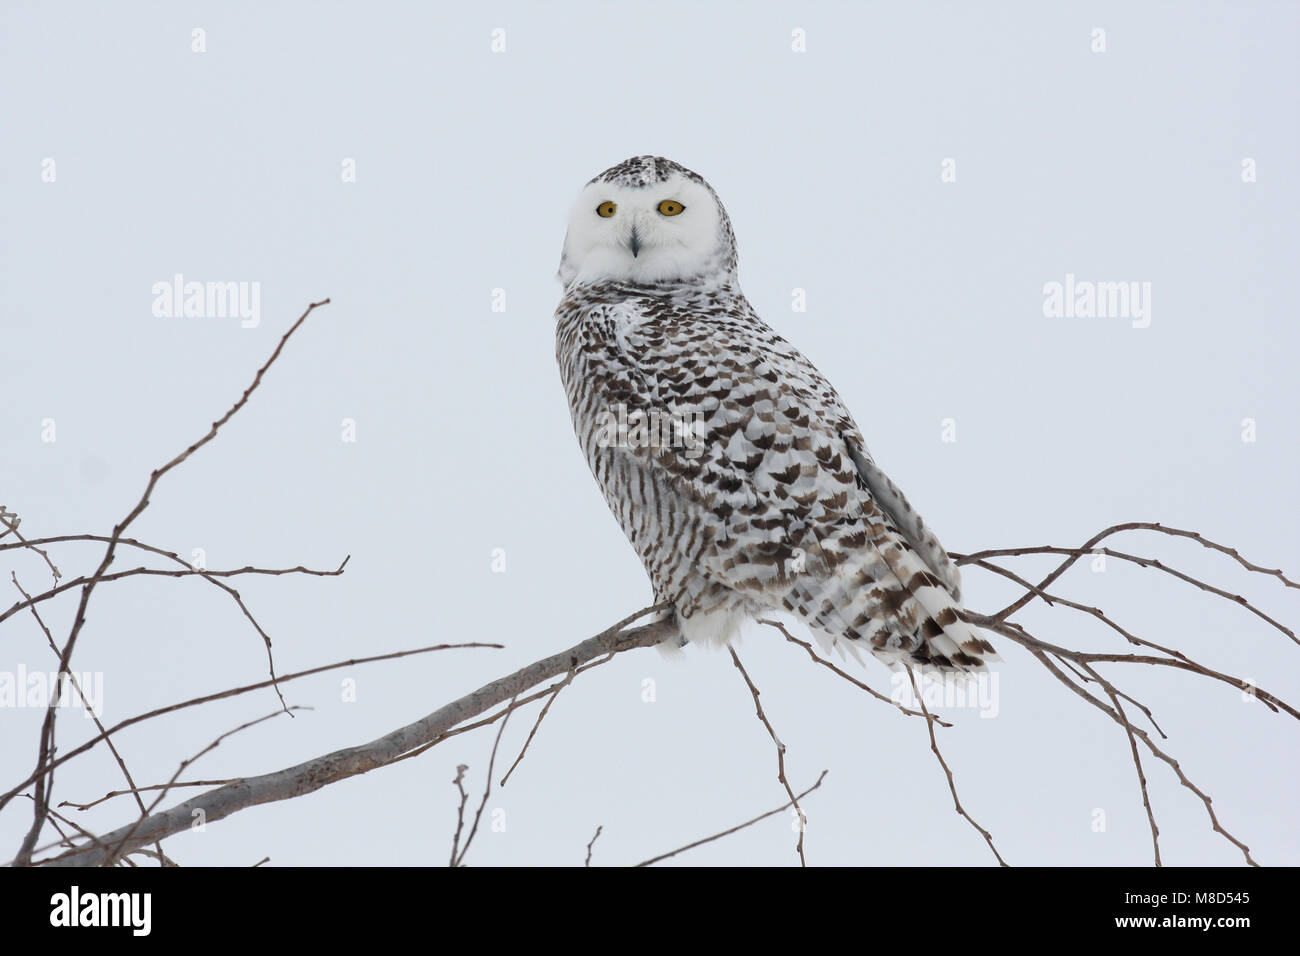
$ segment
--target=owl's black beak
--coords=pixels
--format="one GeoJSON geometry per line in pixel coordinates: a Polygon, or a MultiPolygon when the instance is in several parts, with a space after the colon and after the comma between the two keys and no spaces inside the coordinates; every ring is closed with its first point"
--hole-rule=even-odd
{"type": "Polygon", "coordinates": [[[635,225],[633,225],[630,236],[629,243],[629,248],[634,258],[637,257],[641,246],[637,230],[635,225]]]}

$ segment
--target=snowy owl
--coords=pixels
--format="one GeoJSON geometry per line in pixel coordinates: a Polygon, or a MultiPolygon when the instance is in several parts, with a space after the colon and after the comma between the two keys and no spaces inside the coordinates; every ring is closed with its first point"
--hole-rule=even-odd
{"type": "Polygon", "coordinates": [[[828,645],[867,650],[885,662],[968,672],[995,658],[994,649],[962,617],[959,571],[903,494],[875,463],[853,418],[835,390],[809,361],[761,320],[738,287],[736,242],[727,213],[711,186],[699,175],[662,157],[639,156],[613,166],[585,185],[571,211],[558,274],[565,288],[557,313],[557,358],[578,441],[608,505],[648,571],[657,603],[671,603],[683,641],[726,644],[745,620],[775,610],[791,612],[828,645]]]}

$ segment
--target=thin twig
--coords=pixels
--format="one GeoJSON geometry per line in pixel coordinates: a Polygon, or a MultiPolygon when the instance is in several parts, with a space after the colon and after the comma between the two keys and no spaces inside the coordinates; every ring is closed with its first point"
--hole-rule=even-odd
{"type": "Polygon", "coordinates": [[[935,722],[944,727],[951,727],[951,724],[934,715],[930,715],[908,708],[899,702],[882,694],[840,668],[832,662],[818,655],[810,643],[797,638],[779,621],[771,619],[761,619],[757,622],[772,627],[782,632],[787,641],[804,649],[813,661],[829,669],[842,678],[882,702],[889,704],[908,716],[925,718],[935,722]]]}
{"type": "Polygon", "coordinates": [[[456,769],[456,777],[452,780],[460,795],[457,817],[457,826],[453,838],[449,867],[457,867],[457,861],[460,838],[463,830],[468,794],[463,785],[464,774],[468,770],[468,766],[464,764],[459,764],[456,769]]]}
{"type": "Polygon", "coordinates": [[[1162,867],[1158,838],[1159,832],[1154,816],[1150,801],[1146,778],[1143,769],[1134,730],[1125,713],[1119,700],[1119,695],[1100,676],[1091,666],[1083,665],[1095,680],[1099,681],[1110,698],[1114,709],[1120,720],[1130,745],[1131,755],[1138,778],[1142,798],[1148,819],[1153,842],[1154,862],[1156,867],[1162,867]]]}
{"type": "Polygon", "coordinates": [[[62,801],[57,805],[61,808],[70,808],[80,811],[84,811],[114,798],[127,795],[137,796],[144,793],[161,790],[168,787],[173,790],[183,788],[220,786],[234,782],[236,778],[188,781],[180,781],[168,784],[156,784],[119,790],[110,791],[104,795],[92,801],[85,803],[78,803],[66,800],[62,801]]]}
{"type": "Polygon", "coordinates": [[[763,710],[760,700],[760,692],[750,677],[733,647],[728,647],[734,665],[741,673],[754,701],[757,716],[769,734],[776,750],[779,781],[785,789],[796,812],[798,821],[798,833],[797,850],[801,866],[807,866],[804,848],[804,836],[806,828],[806,817],[798,802],[798,798],[789,784],[785,771],[785,758],[786,746],[779,738],[763,710]]]}
{"type": "Polygon", "coordinates": [[[540,725],[560,692],[571,683],[577,673],[576,669],[570,671],[562,681],[558,682],[539,713],[517,757],[499,783],[503,788],[510,777],[525,755],[540,725]]]}
{"type": "MultiPolygon", "coordinates": [[[[945,773],[957,813],[964,817],[977,832],[983,837],[1001,866],[1008,866],[998,851],[989,832],[977,823],[962,806],[956,790],[953,774],[939,750],[932,721],[927,720],[926,724],[932,750],[945,773]]],[[[923,712],[928,713],[913,670],[910,666],[907,670],[914,696],[923,712]]]]}
{"type": "Polygon", "coordinates": [[[731,828],[685,845],[676,849],[640,862],[635,866],[640,867],[649,866],[697,847],[728,836],[796,806],[796,800],[801,800],[820,787],[828,771],[823,770],[814,784],[799,794],[793,799],[778,807],[731,828]]]}
{"type": "Polygon", "coordinates": [[[50,570],[55,583],[62,577],[61,573],[50,557],[47,551],[37,546],[45,542],[35,539],[26,539],[18,530],[20,519],[16,512],[8,511],[4,506],[0,504],[0,527],[4,527],[5,531],[0,534],[0,539],[12,533],[18,540],[13,543],[0,545],[0,550],[6,550],[12,548],[21,548],[35,552],[41,557],[50,570]]]}
{"type": "MultiPolygon", "coordinates": [[[[224,570],[176,569],[156,569],[142,566],[100,575],[96,582],[101,584],[138,576],[151,576],[176,578],[189,577],[200,577],[212,581],[233,595],[237,602],[256,627],[260,627],[247,609],[237,591],[213,579],[245,575],[279,576],[290,574],[301,574],[326,577],[341,575],[347,562],[346,558],[337,570],[327,571],[311,569],[300,566],[292,568],[264,568],[247,566],[243,568],[224,570]]],[[[49,600],[67,591],[87,584],[95,578],[92,574],[68,580],[34,596],[27,596],[0,613],[0,623],[26,608],[49,600]]]]}
{"type": "Polygon", "coordinates": [[[584,864],[585,867],[590,867],[591,863],[594,844],[601,834],[603,830],[603,825],[598,825],[594,835],[587,845],[586,852],[586,856],[584,864]]]}
{"type": "Polygon", "coordinates": [[[471,827],[459,856],[453,866],[463,866],[465,858],[474,838],[477,833],[482,814],[491,792],[495,761],[500,742],[509,718],[509,710],[501,722],[491,752],[488,769],[485,779],[485,784],[482,798],[471,827]]]}

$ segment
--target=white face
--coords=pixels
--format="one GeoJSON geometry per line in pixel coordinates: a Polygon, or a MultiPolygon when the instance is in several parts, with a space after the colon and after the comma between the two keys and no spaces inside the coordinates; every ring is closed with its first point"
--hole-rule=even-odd
{"type": "Polygon", "coordinates": [[[665,181],[645,186],[622,186],[597,181],[585,186],[570,215],[559,278],[567,285],[575,281],[619,281],[652,282],[693,277],[718,271],[722,249],[721,210],[708,188],[679,174],[665,181]]]}

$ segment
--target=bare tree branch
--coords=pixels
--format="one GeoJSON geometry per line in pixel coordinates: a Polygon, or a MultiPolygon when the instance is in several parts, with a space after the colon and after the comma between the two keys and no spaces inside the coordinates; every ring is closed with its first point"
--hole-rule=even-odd
{"type": "MultiPolygon", "coordinates": [[[[137,821],[136,826],[147,818],[149,813],[165,798],[175,780],[184,772],[186,768],[208,753],[217,748],[224,740],[242,731],[286,713],[281,709],[243,723],[229,731],[223,733],[191,757],[182,761],[170,780],[146,809],[142,811],[137,821]]],[[[112,862],[121,854],[134,835],[132,827],[110,851],[106,862],[112,862]]],[[[306,709],[294,706],[293,710],[306,709]]],[[[101,839],[100,844],[107,842],[101,839]]]]}
{"type": "Polygon", "coordinates": [[[1095,697],[1066,676],[1049,658],[1049,654],[1084,664],[1109,659],[1104,656],[1071,651],[1038,640],[1018,625],[992,618],[984,618],[974,615],[975,623],[1008,637],[1030,650],[1031,654],[1058,680],[1076,694],[1111,718],[1140,740],[1152,754],[1165,763],[1173,770],[1182,785],[1197,795],[1204,805],[1213,829],[1241,851],[1247,863],[1253,866],[1259,865],[1252,857],[1248,847],[1222,826],[1213,809],[1211,798],[1185,775],[1178,762],[1156,745],[1145,731],[1126,722],[1115,709],[1095,697]]]}
{"type": "MultiPolygon", "coordinates": [[[[200,795],[134,824],[101,836],[102,842],[126,852],[184,830],[189,827],[194,811],[201,811],[210,824],[248,807],[301,796],[341,780],[381,767],[496,705],[512,700],[528,689],[602,655],[655,645],[676,633],[675,621],[661,621],[636,628],[604,631],[568,649],[520,669],[442,707],[420,719],[368,743],[327,754],[274,773],[250,777],[200,795]]],[[[102,865],[109,857],[103,848],[83,843],[74,850],[40,862],[46,865],[102,865]]],[[[648,608],[632,619],[656,609],[648,608]]]]}
{"type": "MultiPolygon", "coordinates": [[[[121,770],[130,792],[134,794],[138,807],[143,814],[145,810],[144,802],[139,795],[133,778],[116,746],[108,736],[100,717],[94,710],[74,674],[68,672],[68,679],[80,698],[86,713],[90,714],[95,726],[103,736],[112,756],[121,770]]],[[[57,658],[59,651],[51,632],[40,615],[36,606],[32,603],[30,610],[45,636],[49,647],[57,658]]],[[[15,586],[24,598],[30,600],[30,595],[23,589],[14,572],[10,574],[15,586]]],[[[160,843],[154,847],[160,860],[165,859],[160,843]]]]}
{"type": "Polygon", "coordinates": [[[964,561],[1002,555],[1020,555],[1044,553],[1080,552],[1074,555],[1075,560],[1093,553],[1093,546],[1108,537],[1130,530],[1149,530],[1172,536],[1184,537],[1195,541],[1208,549],[1215,550],[1230,556],[1242,567],[1253,572],[1275,577],[1287,587],[1300,589],[1300,583],[1290,579],[1279,569],[1267,569],[1249,562],[1234,549],[1205,538],[1198,533],[1174,528],[1159,523],[1143,522],[1131,522],[1114,525],[1101,531],[1079,549],[1060,549],[1036,547],[983,551],[963,557],[964,561]]]}
{"type": "MultiPolygon", "coordinates": [[[[973,563],[986,567],[992,567],[984,561],[991,556],[1023,555],[1029,553],[1070,555],[1073,559],[1100,554],[1128,562],[1144,568],[1153,568],[1190,584],[1205,592],[1221,597],[1246,609],[1271,625],[1296,643],[1300,643],[1294,631],[1279,622],[1256,607],[1243,596],[1219,588],[1167,565],[1158,560],[1113,550],[1109,548],[1073,549],[1046,546],[1032,549],[1006,549],[980,552],[973,555],[952,555],[960,564],[973,563]]],[[[1032,589],[1035,594],[1042,597],[1044,584],[1032,589]]],[[[1283,581],[1289,585],[1289,580],[1283,577],[1283,581]]]]}
{"type": "MultiPolygon", "coordinates": [[[[124,720],[73,749],[50,761],[49,767],[56,767],[91,749],[98,743],[126,728],[176,711],[240,695],[270,686],[273,681],[267,680],[244,686],[229,689],[153,710],[124,720]]],[[[370,663],[444,650],[485,648],[500,649],[505,645],[473,642],[465,644],[442,644],[333,663],[278,677],[273,682],[283,684],[319,673],[370,663]]],[[[38,777],[34,774],[0,797],[0,808],[38,777]]]]}
{"type": "MultiPolygon", "coordinates": [[[[1251,693],[1273,712],[1283,710],[1300,720],[1300,711],[1280,698],[1243,679],[1224,674],[1194,660],[1177,650],[1136,637],[1113,621],[1100,610],[1043,591],[1041,587],[1030,584],[1019,576],[986,560],[978,560],[974,564],[1015,581],[1040,596],[1049,604],[1058,604],[1093,616],[1125,638],[1129,643],[1159,651],[1169,657],[1076,652],[1039,642],[1042,648],[1077,662],[1116,662],[1171,667],[1190,671],[1233,686],[1242,691],[1251,693]]],[[[970,622],[983,626],[991,626],[986,622],[1004,619],[967,612],[966,617],[970,622]]]]}
{"type": "MultiPolygon", "coordinates": [[[[243,408],[252,394],[260,384],[264,374],[276,361],[288,340],[316,308],[328,304],[329,299],[311,304],[283,336],[271,356],[257,372],[252,382],[237,401],[221,418],[214,422],[207,433],[160,468],[154,470],[139,500],[123,520],[116,525],[96,571],[84,585],[72,627],[60,654],[59,673],[70,673],[70,662],[79,636],[84,626],[90,598],[99,581],[106,573],[115,556],[119,540],[127,529],[148,506],[154,489],[162,477],[216,437],[221,427],[243,408]]],[[[51,701],[42,726],[36,769],[38,775],[33,821],[17,855],[17,860],[24,865],[30,863],[32,850],[45,823],[52,776],[48,782],[44,771],[55,746],[56,703],[51,701]]],[[[275,677],[269,637],[262,633],[266,643],[271,676],[275,677]]],[[[281,696],[282,706],[287,707],[281,696]]]]}

